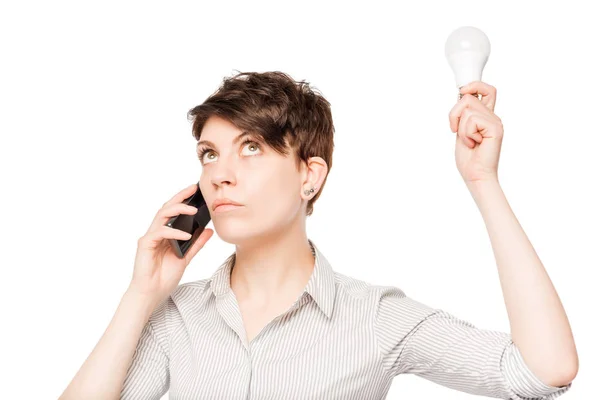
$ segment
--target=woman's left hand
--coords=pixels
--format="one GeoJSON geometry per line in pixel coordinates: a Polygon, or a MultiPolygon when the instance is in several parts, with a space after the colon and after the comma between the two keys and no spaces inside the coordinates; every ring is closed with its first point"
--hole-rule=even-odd
{"type": "Polygon", "coordinates": [[[498,165],[504,130],[501,119],[494,112],[496,97],[496,88],[481,81],[474,81],[459,89],[463,96],[452,109],[449,114],[451,131],[457,133],[455,150],[456,164],[463,179],[467,185],[484,180],[498,180],[498,165]],[[482,100],[472,95],[482,94],[482,100]]]}

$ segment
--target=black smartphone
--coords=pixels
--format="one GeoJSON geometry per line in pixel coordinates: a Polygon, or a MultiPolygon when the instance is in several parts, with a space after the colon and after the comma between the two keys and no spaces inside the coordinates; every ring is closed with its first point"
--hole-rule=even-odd
{"type": "Polygon", "coordinates": [[[190,239],[186,240],[172,239],[168,239],[173,250],[179,258],[183,258],[189,249],[197,239],[211,219],[209,210],[205,200],[200,190],[199,183],[196,186],[196,192],[191,196],[185,199],[182,203],[196,207],[198,210],[196,214],[180,214],[169,219],[165,225],[177,229],[184,231],[193,235],[190,239]]]}

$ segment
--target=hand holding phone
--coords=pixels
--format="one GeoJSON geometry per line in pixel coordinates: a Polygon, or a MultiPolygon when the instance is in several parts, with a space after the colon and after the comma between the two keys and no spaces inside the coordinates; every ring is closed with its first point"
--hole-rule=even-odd
{"type": "Polygon", "coordinates": [[[156,215],[145,235],[139,238],[132,280],[128,289],[151,298],[157,303],[163,300],[177,287],[186,267],[191,260],[212,236],[213,229],[203,229],[210,220],[210,215],[197,183],[182,190],[163,205],[156,215]],[[190,205],[198,209],[191,210],[190,205]]]}
{"type": "Polygon", "coordinates": [[[188,250],[194,243],[196,239],[196,231],[199,236],[211,219],[210,213],[208,207],[199,187],[199,182],[196,186],[196,190],[193,195],[183,200],[183,204],[195,207],[197,212],[191,215],[184,213],[172,217],[167,221],[166,226],[186,232],[193,236],[188,239],[170,238],[169,242],[173,250],[178,257],[183,258],[188,250]]]}

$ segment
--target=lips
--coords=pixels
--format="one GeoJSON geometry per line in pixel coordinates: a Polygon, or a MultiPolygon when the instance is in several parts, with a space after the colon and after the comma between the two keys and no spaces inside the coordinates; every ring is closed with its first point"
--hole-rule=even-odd
{"type": "MultiPolygon", "coordinates": [[[[219,206],[229,206],[227,205],[236,206],[241,206],[243,205],[239,203],[227,198],[219,198],[221,199],[216,199],[213,203],[212,208],[214,212],[219,206]]],[[[232,208],[234,207],[229,207],[232,208]]]]}
{"type": "Polygon", "coordinates": [[[222,204],[218,206],[217,206],[214,211],[217,212],[223,212],[239,208],[241,208],[241,206],[240,205],[226,204],[222,204]]]}

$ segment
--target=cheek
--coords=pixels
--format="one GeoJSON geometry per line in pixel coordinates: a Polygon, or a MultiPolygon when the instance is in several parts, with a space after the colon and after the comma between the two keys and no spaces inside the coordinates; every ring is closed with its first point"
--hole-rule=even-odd
{"type": "Polygon", "coordinates": [[[249,196],[248,198],[261,214],[270,214],[279,215],[288,213],[297,206],[301,200],[299,194],[295,178],[288,175],[278,174],[270,174],[268,178],[247,186],[245,184],[249,196]]]}
{"type": "Polygon", "coordinates": [[[210,196],[210,185],[208,185],[202,178],[199,180],[199,184],[200,190],[203,195],[205,202],[209,203],[213,200],[210,196]]]}

